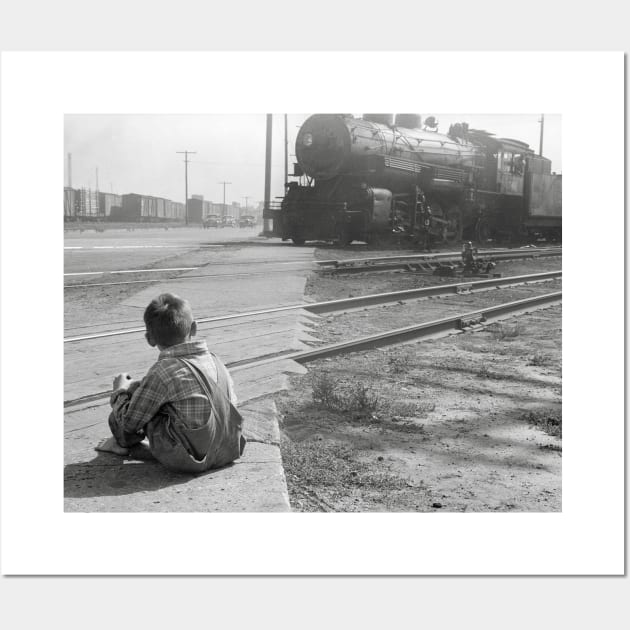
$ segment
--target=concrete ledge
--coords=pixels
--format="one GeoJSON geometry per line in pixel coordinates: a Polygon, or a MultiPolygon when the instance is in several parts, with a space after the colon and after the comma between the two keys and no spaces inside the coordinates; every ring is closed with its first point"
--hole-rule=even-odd
{"type": "Polygon", "coordinates": [[[243,457],[230,466],[195,476],[171,472],[155,461],[145,461],[93,451],[95,444],[109,433],[106,420],[109,405],[100,405],[66,415],[64,486],[64,509],[68,512],[267,512],[290,511],[287,488],[280,454],[277,412],[273,401],[264,400],[241,407],[245,423],[245,435],[248,441],[243,457]]]}

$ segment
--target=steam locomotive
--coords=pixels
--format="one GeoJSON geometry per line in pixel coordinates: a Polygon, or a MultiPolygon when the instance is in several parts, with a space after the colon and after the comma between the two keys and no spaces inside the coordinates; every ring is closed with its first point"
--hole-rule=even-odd
{"type": "Polygon", "coordinates": [[[270,209],[274,234],[297,244],[310,240],[329,240],[346,244],[356,240],[373,242],[392,235],[403,236],[418,244],[428,245],[432,242],[453,242],[465,239],[480,241],[517,239],[538,234],[554,240],[561,238],[561,175],[551,174],[551,161],[534,153],[527,144],[513,139],[497,138],[485,131],[470,129],[466,123],[452,124],[447,134],[438,133],[436,118],[406,114],[365,114],[361,119],[349,114],[315,114],[308,118],[299,130],[296,142],[297,163],[293,175],[299,180],[286,183],[285,197],[270,209]]]}

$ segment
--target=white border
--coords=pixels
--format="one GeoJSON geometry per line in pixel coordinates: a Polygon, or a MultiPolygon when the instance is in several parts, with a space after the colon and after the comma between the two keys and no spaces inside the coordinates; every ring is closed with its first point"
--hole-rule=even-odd
{"type": "Polygon", "coordinates": [[[623,283],[623,57],[621,53],[216,53],[4,53],[2,62],[2,572],[8,574],[621,574],[623,570],[623,283]],[[60,188],[63,181],[63,114],[68,113],[210,113],[368,111],[462,111],[484,113],[559,113],[563,116],[564,242],[564,433],[563,512],[559,514],[375,514],[371,515],[71,514],[63,514],[62,391],[62,293],[63,255],[60,188]],[[134,554],[121,559],[114,550],[118,543],[134,543],[134,554]],[[595,334],[587,324],[600,318],[605,307],[607,327],[595,334]],[[599,252],[609,271],[604,277],[594,264],[599,252]],[[154,553],[171,539],[173,554],[154,553]],[[199,552],[198,535],[208,538],[207,552],[199,552]],[[605,248],[592,240],[593,235],[605,237],[605,248]],[[584,259],[586,245],[597,250],[584,259]],[[186,98],[194,85],[196,99],[186,98]],[[603,215],[608,226],[600,233],[603,215]],[[38,222],[32,229],[33,208],[38,222]]]}

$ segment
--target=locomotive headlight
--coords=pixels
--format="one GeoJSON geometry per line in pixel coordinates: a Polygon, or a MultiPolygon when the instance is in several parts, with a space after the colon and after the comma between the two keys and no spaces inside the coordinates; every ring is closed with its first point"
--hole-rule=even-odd
{"type": "Polygon", "coordinates": [[[303,142],[304,146],[308,147],[312,146],[313,142],[313,137],[312,133],[306,133],[303,138],[303,142]]]}

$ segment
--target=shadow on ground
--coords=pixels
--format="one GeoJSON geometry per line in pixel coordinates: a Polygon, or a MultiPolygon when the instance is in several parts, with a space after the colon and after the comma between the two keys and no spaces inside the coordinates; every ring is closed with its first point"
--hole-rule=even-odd
{"type": "Polygon", "coordinates": [[[157,490],[186,483],[193,479],[209,476],[224,470],[232,465],[219,469],[215,469],[199,475],[184,474],[170,471],[157,462],[120,457],[106,453],[98,453],[95,458],[89,461],[67,464],[64,469],[64,497],[69,498],[77,498],[119,496],[157,490]]]}

